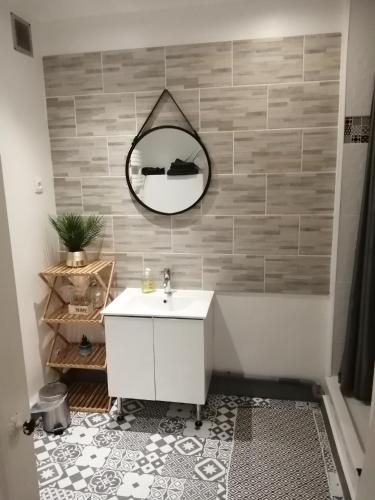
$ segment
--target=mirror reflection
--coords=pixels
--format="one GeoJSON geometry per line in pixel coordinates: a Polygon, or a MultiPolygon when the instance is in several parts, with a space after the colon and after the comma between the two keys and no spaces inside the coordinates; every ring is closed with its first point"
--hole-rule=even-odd
{"type": "Polygon", "coordinates": [[[208,156],[203,146],[197,137],[183,129],[170,126],[166,126],[149,130],[140,139],[129,153],[127,160],[126,169],[127,180],[133,194],[141,203],[151,210],[165,214],[172,214],[187,210],[199,201],[207,188],[210,177],[210,164],[208,156]]]}

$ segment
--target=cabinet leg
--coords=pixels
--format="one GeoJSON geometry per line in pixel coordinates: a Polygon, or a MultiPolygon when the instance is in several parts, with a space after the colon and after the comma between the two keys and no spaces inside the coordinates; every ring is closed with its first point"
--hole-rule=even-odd
{"type": "Polygon", "coordinates": [[[197,430],[202,426],[201,415],[201,405],[197,404],[196,407],[196,416],[195,427],[197,430]]]}
{"type": "Polygon", "coordinates": [[[117,399],[117,404],[118,412],[117,421],[118,423],[122,423],[124,420],[124,414],[122,404],[122,399],[123,398],[119,397],[117,399]]]}

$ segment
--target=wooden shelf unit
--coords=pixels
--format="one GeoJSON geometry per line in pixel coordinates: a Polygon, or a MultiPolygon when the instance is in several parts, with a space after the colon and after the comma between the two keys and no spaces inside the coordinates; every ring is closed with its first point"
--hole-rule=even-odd
{"type": "Polygon", "coordinates": [[[111,407],[111,399],[108,394],[107,386],[105,383],[89,382],[73,382],[68,387],[69,401],[70,409],[73,411],[95,412],[100,413],[109,412],[111,407]]]}
{"type": "Polygon", "coordinates": [[[104,343],[96,343],[92,344],[92,351],[89,355],[84,356],[79,353],[79,343],[69,343],[61,334],[57,333],[53,341],[47,366],[55,368],[66,369],[76,368],[77,369],[106,370],[106,352],[104,343]]]}
{"type": "Polygon", "coordinates": [[[47,317],[42,320],[50,324],[64,324],[75,323],[73,324],[81,323],[85,323],[102,324],[102,317],[99,310],[94,310],[90,315],[84,316],[86,315],[70,314],[68,311],[68,305],[64,305],[52,313],[47,317]]]}
{"type": "MultiPolygon", "coordinates": [[[[104,308],[113,298],[110,290],[112,284],[114,268],[114,261],[97,260],[81,268],[71,268],[63,264],[49,267],[39,274],[50,289],[42,319],[55,333],[52,343],[47,366],[60,370],[69,369],[106,370],[106,352],[104,343],[93,343],[92,352],[87,356],[80,355],[78,343],[69,342],[61,332],[61,328],[65,325],[83,325],[88,326],[99,325],[103,323],[103,318],[99,310],[95,310],[87,316],[68,313],[68,304],[59,291],[59,287],[68,279],[75,276],[86,277],[96,281],[97,285],[102,288],[104,296],[104,308]],[[61,305],[52,305],[56,302],[55,298],[61,305]]],[[[111,397],[109,398],[106,384],[93,382],[81,382],[77,381],[69,385],[69,398],[71,410],[80,411],[105,412],[110,410],[111,397]]]]}
{"type": "Polygon", "coordinates": [[[64,280],[73,277],[85,277],[94,279],[104,292],[104,308],[113,298],[110,290],[112,282],[114,267],[114,262],[98,260],[80,268],[71,268],[63,264],[49,267],[39,274],[50,290],[42,318],[43,321],[50,325],[52,329],[56,332],[59,324],[78,323],[103,323],[103,317],[97,309],[90,315],[86,316],[69,314],[68,309],[68,302],[62,297],[57,288],[64,280]],[[61,306],[56,309],[52,308],[52,298],[57,298],[61,306]],[[107,280],[103,274],[109,272],[107,280]]]}

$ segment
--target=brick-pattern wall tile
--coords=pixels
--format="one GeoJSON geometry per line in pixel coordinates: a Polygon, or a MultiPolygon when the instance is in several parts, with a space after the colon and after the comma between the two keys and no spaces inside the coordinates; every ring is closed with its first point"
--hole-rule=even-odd
{"type": "Polygon", "coordinates": [[[60,214],[67,212],[82,213],[83,211],[82,205],[81,184],[81,179],[67,178],[55,178],[54,183],[56,206],[57,213],[60,214]]]}
{"type": "Polygon", "coordinates": [[[211,162],[212,174],[224,174],[233,173],[233,132],[223,132],[217,133],[213,133],[201,133],[201,138],[208,152],[211,162]]]}
{"type": "Polygon", "coordinates": [[[264,258],[259,256],[239,255],[203,256],[203,288],[211,290],[231,292],[264,292],[264,258]]]}
{"type": "Polygon", "coordinates": [[[305,171],[334,171],[336,168],[337,144],[337,128],[328,129],[312,129],[303,131],[303,147],[302,170],[305,171]]]}
{"type": "Polygon", "coordinates": [[[121,135],[135,133],[136,129],[135,110],[135,98],[133,94],[102,94],[100,95],[78,96],[75,100],[76,110],[77,132],[78,136],[104,136],[121,135]]]}
{"type": "Polygon", "coordinates": [[[71,54],[67,55],[49,56],[43,58],[43,62],[45,82],[46,97],[61,96],[68,96],[86,94],[99,93],[103,91],[102,82],[102,76],[101,55],[98,51],[93,53],[71,54]]]}
{"type": "Polygon", "coordinates": [[[254,216],[252,217],[244,216],[234,218],[234,253],[257,255],[289,255],[298,254],[299,216],[254,216]]]}
{"type": "Polygon", "coordinates": [[[183,89],[205,87],[214,87],[231,85],[232,81],[232,46],[231,42],[218,42],[216,43],[195,44],[191,45],[171,46],[166,48],[166,62],[167,88],[174,89],[183,89]]]}
{"type": "MultiPolygon", "coordinates": [[[[180,126],[184,128],[189,128],[183,117],[169,97],[165,94],[159,103],[157,110],[149,120],[147,124],[147,128],[165,125],[173,125],[180,126]]],[[[187,118],[195,129],[199,129],[199,91],[194,89],[192,90],[182,90],[173,92],[173,96],[176,101],[187,118]]],[[[160,93],[156,92],[145,92],[143,93],[137,93],[136,98],[137,120],[137,125],[138,131],[142,127],[153,107],[159,97],[160,93]]]]}
{"type": "Polygon", "coordinates": [[[306,81],[317,80],[339,80],[340,74],[341,34],[337,33],[329,34],[309,35],[305,37],[304,62],[304,78],[306,81]]]}
{"type": "Polygon", "coordinates": [[[137,215],[144,210],[140,204],[132,198],[123,177],[110,177],[98,179],[89,177],[82,180],[82,185],[83,205],[85,213],[110,214],[116,214],[137,215]]]}
{"type": "MultiPolygon", "coordinates": [[[[44,57],[47,112],[54,172],[57,212],[98,213],[104,216],[105,226],[102,237],[87,249],[91,258],[116,259],[115,291],[120,291],[127,286],[139,287],[144,266],[152,267],[157,284],[161,286],[159,273],[164,266],[172,269],[173,283],[177,288],[209,288],[217,291],[318,294],[328,294],[329,283],[336,159],[340,58],[340,34],[318,35],[196,44],[186,46],[158,47],[44,57]],[[125,181],[125,162],[135,134],[139,131],[165,86],[169,87],[173,96],[205,144],[212,163],[212,182],[204,199],[190,211],[171,217],[150,213],[132,199],[125,181]]],[[[169,97],[164,96],[147,127],[171,124],[189,128],[169,97]]]]}
{"type": "Polygon", "coordinates": [[[179,215],[172,216],[172,244],[173,252],[180,253],[215,254],[217,253],[226,254],[232,253],[233,241],[233,218],[226,216],[200,216],[199,214],[188,213],[179,215]]]}
{"type": "Polygon", "coordinates": [[[300,221],[300,246],[299,251],[301,255],[331,255],[332,236],[333,218],[332,216],[301,216],[300,221]]]}
{"type": "Polygon", "coordinates": [[[140,287],[143,273],[143,254],[116,253],[113,257],[115,261],[115,273],[113,287],[119,289],[123,289],[127,287],[140,287]]]}
{"type": "Polygon", "coordinates": [[[202,89],[200,93],[200,126],[202,131],[225,131],[255,129],[261,129],[266,127],[266,118],[267,90],[265,86],[261,86],[245,87],[232,87],[213,89],[202,89]]]}
{"type": "Polygon", "coordinates": [[[171,252],[171,224],[170,217],[153,214],[145,214],[145,216],[140,215],[136,216],[132,216],[114,217],[114,244],[116,252],[171,252]]]}
{"type": "Polygon", "coordinates": [[[103,70],[104,92],[134,92],[158,90],[161,91],[165,85],[165,71],[164,48],[160,47],[152,48],[133,49],[103,52],[102,56],[103,60],[103,70]]]}
{"type": "Polygon", "coordinates": [[[322,127],[337,126],[339,99],[339,86],[338,82],[308,82],[310,83],[283,85],[270,85],[269,90],[268,123],[270,128],[317,127],[322,127]]]}
{"type": "Polygon", "coordinates": [[[54,177],[71,177],[94,176],[104,176],[108,174],[108,161],[107,142],[106,138],[56,138],[51,140],[51,154],[54,177]]]}
{"type": "Polygon", "coordinates": [[[303,72],[303,37],[287,37],[283,38],[246,40],[238,41],[233,42],[233,81],[234,85],[264,84],[301,81],[303,72]]]}
{"type": "Polygon", "coordinates": [[[321,295],[329,293],[330,257],[310,257],[304,256],[288,257],[284,257],[266,257],[265,262],[265,292],[270,293],[316,294],[321,295]]]}
{"type": "Polygon", "coordinates": [[[77,135],[76,128],[75,116],[74,97],[57,97],[55,98],[48,98],[46,102],[47,110],[48,125],[50,137],[73,137],[77,135]]]}
{"type": "Polygon", "coordinates": [[[110,175],[115,176],[125,176],[125,169],[127,156],[129,151],[131,147],[134,136],[124,136],[122,137],[114,137],[108,138],[108,151],[109,171],[110,175]]]}
{"type": "Polygon", "coordinates": [[[202,209],[204,214],[219,215],[238,215],[261,214],[265,213],[265,176],[261,175],[217,175],[212,177],[210,186],[208,191],[202,202],[202,209]]]}
{"type": "Polygon", "coordinates": [[[169,268],[171,273],[171,280],[173,288],[182,289],[202,289],[202,257],[199,255],[192,255],[162,254],[154,253],[152,254],[144,253],[144,267],[147,267],[153,270],[153,276],[159,289],[163,287],[163,277],[161,271],[165,268],[169,268]]]}
{"type": "Polygon", "coordinates": [[[301,165],[301,157],[302,135],[301,130],[283,131],[268,131],[260,131],[238,132],[234,133],[234,173],[265,173],[288,172],[296,172],[300,171],[301,165]]]}
{"type": "Polygon", "coordinates": [[[325,214],[333,212],[335,180],[335,175],[319,173],[315,174],[309,174],[269,175],[267,181],[267,201],[266,214],[325,214]]]}

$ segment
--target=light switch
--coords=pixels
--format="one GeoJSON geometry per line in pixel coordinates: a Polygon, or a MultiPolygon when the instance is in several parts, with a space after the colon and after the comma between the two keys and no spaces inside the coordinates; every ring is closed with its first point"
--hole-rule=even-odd
{"type": "Polygon", "coordinates": [[[36,194],[42,194],[44,190],[43,188],[42,179],[37,177],[35,180],[34,186],[34,190],[36,194]]]}

